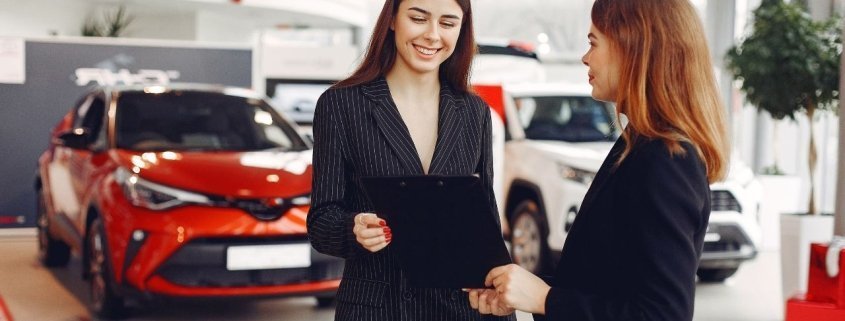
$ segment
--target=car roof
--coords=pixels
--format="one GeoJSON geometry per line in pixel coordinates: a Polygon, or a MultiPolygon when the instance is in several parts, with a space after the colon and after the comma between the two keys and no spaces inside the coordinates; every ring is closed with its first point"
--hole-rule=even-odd
{"type": "Polygon", "coordinates": [[[511,95],[516,97],[529,96],[591,96],[592,88],[589,84],[563,83],[551,83],[522,83],[505,85],[503,89],[511,95]]]}
{"type": "Polygon", "coordinates": [[[133,92],[142,92],[160,93],[172,91],[191,91],[215,93],[220,93],[226,95],[248,98],[255,98],[260,99],[265,97],[250,89],[216,84],[190,83],[171,83],[162,85],[119,85],[99,87],[97,90],[101,90],[105,92],[114,92],[118,93],[133,92]]]}

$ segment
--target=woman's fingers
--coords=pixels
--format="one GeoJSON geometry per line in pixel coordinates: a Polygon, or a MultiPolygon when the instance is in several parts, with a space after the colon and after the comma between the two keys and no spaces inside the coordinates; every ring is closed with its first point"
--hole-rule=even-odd
{"type": "Polygon", "coordinates": [[[477,290],[470,290],[468,294],[471,307],[474,309],[478,309],[479,307],[479,291],[477,290]]]}
{"type": "Polygon", "coordinates": [[[389,227],[380,227],[376,228],[365,228],[360,230],[356,235],[362,238],[376,238],[380,236],[384,236],[392,233],[389,227]]]}
{"type": "Polygon", "coordinates": [[[386,236],[377,236],[379,237],[367,238],[359,238],[359,243],[364,246],[367,247],[371,247],[379,245],[382,243],[387,243],[387,241],[386,236]]]}
{"type": "Polygon", "coordinates": [[[489,297],[489,291],[483,291],[480,295],[479,297],[478,308],[479,313],[484,314],[491,314],[492,312],[488,301],[489,297]]]}
{"type": "Polygon", "coordinates": [[[386,222],[375,214],[371,213],[360,213],[354,217],[355,224],[353,228],[353,232],[356,236],[356,239],[363,247],[372,252],[376,252],[386,247],[393,237],[389,227],[386,226],[386,222]]]}
{"type": "Polygon", "coordinates": [[[386,221],[380,218],[376,214],[370,213],[361,213],[356,216],[356,223],[364,225],[368,227],[373,227],[377,226],[386,227],[387,225],[386,221]]]}

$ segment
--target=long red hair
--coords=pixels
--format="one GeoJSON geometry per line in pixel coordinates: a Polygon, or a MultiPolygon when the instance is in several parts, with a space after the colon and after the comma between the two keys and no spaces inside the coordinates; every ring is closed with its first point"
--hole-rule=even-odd
{"type": "Polygon", "coordinates": [[[629,122],[622,136],[628,143],[620,159],[620,164],[635,145],[643,139],[660,139],[664,141],[673,155],[684,155],[684,150],[680,143],[686,141],[693,145],[706,166],[708,180],[712,183],[725,177],[728,169],[728,156],[729,146],[725,122],[725,109],[720,101],[708,48],[702,24],[694,8],[688,0],[596,0],[592,8],[591,16],[594,26],[610,40],[612,49],[620,64],[619,88],[616,94],[617,118],[621,112],[626,115],[629,122]]]}
{"type": "MultiPolygon", "coordinates": [[[[395,41],[394,32],[390,27],[396,17],[399,6],[402,0],[386,0],[374,28],[367,51],[361,63],[352,75],[333,86],[339,88],[356,86],[370,82],[386,74],[394,65],[397,52],[395,41]]],[[[440,65],[439,72],[440,79],[448,83],[452,88],[462,92],[471,92],[469,81],[472,60],[477,50],[474,35],[470,0],[455,0],[463,12],[461,28],[455,49],[449,58],[440,65]]]]}

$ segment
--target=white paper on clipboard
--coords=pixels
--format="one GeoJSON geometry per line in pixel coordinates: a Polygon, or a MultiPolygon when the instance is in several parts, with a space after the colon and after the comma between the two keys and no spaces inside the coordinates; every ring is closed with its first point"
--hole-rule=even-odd
{"type": "Polygon", "coordinates": [[[20,38],[0,37],[0,83],[11,84],[25,84],[25,48],[24,39],[20,38]]]}

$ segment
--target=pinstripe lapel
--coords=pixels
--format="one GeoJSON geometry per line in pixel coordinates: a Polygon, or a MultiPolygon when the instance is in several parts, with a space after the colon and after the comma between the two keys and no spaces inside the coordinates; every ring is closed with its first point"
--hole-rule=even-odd
{"type": "Polygon", "coordinates": [[[421,162],[412,140],[409,132],[396,107],[392,102],[386,80],[382,77],[362,86],[363,93],[373,101],[374,108],[372,114],[377,124],[377,126],[384,136],[400,161],[409,173],[421,175],[424,174],[421,162]]]}
{"type": "Polygon", "coordinates": [[[438,135],[432,160],[429,170],[429,174],[438,174],[442,172],[447,164],[449,157],[457,144],[465,122],[462,121],[464,114],[463,108],[465,104],[464,100],[455,95],[449,86],[442,85],[440,93],[440,105],[438,125],[438,135]]]}

